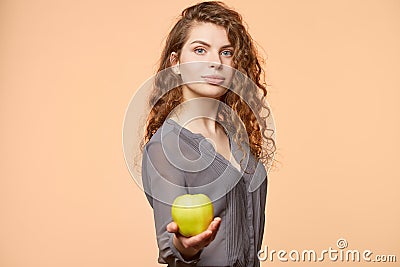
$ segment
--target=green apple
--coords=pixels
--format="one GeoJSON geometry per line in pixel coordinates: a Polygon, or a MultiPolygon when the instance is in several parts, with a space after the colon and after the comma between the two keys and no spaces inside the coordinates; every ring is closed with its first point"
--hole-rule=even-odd
{"type": "Polygon", "coordinates": [[[173,220],[178,225],[180,233],[185,236],[188,237],[196,235],[206,230],[213,219],[213,206],[211,201],[209,197],[203,194],[186,194],[177,197],[174,201],[172,207],[171,212],[173,220]]]}

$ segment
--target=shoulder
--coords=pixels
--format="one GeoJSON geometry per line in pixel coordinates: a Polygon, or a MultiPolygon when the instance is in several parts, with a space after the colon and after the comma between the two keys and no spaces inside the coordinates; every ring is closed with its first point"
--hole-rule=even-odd
{"type": "Polygon", "coordinates": [[[171,143],[171,140],[176,139],[177,135],[173,125],[166,120],[162,125],[150,139],[146,145],[144,147],[144,153],[148,152],[150,148],[159,147],[166,145],[168,145],[168,143],[171,143]]]}
{"type": "Polygon", "coordinates": [[[146,145],[146,146],[150,145],[154,143],[160,143],[164,136],[174,134],[173,127],[168,121],[167,119],[151,138],[147,144],[146,145]]]}
{"type": "Polygon", "coordinates": [[[190,154],[185,156],[189,156],[195,154],[197,157],[200,152],[199,148],[201,141],[205,138],[198,134],[194,134],[189,131],[171,119],[167,119],[151,138],[145,146],[145,150],[151,147],[161,147],[168,150],[177,152],[181,152],[181,154],[185,154],[189,153],[190,154]]]}

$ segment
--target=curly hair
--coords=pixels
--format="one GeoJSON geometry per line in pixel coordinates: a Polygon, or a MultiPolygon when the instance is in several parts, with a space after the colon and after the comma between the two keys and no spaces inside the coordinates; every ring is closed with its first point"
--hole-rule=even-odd
{"type": "Polygon", "coordinates": [[[272,164],[274,153],[276,149],[275,142],[272,137],[273,129],[267,129],[267,119],[271,114],[265,100],[267,93],[266,86],[262,79],[265,75],[260,63],[261,59],[251,37],[243,24],[241,15],[228,7],[223,3],[218,1],[209,1],[190,6],[183,11],[179,20],[173,27],[166,40],[155,79],[155,84],[148,103],[152,108],[146,122],[144,138],[141,143],[142,148],[151,138],[162,125],[172,110],[183,102],[182,87],[178,86],[172,90],[168,90],[171,86],[179,84],[180,76],[173,73],[171,69],[170,54],[175,51],[180,57],[181,50],[188,38],[191,30],[197,23],[212,23],[225,28],[229,40],[234,49],[233,58],[233,66],[247,79],[233,79],[233,88],[224,94],[221,99],[231,110],[231,112],[222,112],[218,115],[220,119],[231,122],[238,130],[243,123],[245,131],[235,131],[239,133],[233,138],[240,148],[244,152],[242,145],[248,139],[249,149],[256,159],[260,160],[265,164],[272,164]],[[262,111],[267,113],[262,117],[262,111]],[[238,116],[241,122],[236,121],[238,116]]]}

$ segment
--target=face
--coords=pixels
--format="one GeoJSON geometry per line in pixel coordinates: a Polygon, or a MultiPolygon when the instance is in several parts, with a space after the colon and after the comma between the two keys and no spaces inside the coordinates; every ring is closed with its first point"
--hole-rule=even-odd
{"type": "Polygon", "coordinates": [[[233,59],[233,47],[229,41],[226,31],[223,27],[210,23],[197,23],[191,30],[187,40],[181,49],[181,53],[178,60],[176,52],[171,54],[171,61],[177,71],[181,76],[184,83],[183,88],[183,96],[185,100],[200,97],[208,97],[217,99],[227,91],[232,79],[232,75],[233,71],[232,67],[233,59]]]}

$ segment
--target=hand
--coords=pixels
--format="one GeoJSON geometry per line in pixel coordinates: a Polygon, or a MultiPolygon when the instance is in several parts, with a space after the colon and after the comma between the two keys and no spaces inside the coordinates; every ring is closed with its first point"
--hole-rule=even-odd
{"type": "Polygon", "coordinates": [[[179,231],[178,225],[174,222],[169,223],[166,228],[169,233],[174,233],[174,238],[173,242],[178,251],[180,252],[183,258],[187,260],[194,256],[202,249],[210,244],[214,239],[216,235],[219,228],[221,222],[221,218],[215,217],[213,221],[212,221],[207,229],[203,232],[195,236],[190,237],[186,237],[180,234],[179,231]]]}

